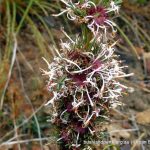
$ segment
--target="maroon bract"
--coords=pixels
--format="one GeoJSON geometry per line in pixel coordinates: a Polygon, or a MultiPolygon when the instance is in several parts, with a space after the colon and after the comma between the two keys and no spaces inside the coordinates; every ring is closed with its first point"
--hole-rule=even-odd
{"type": "Polygon", "coordinates": [[[72,112],[72,109],[73,107],[71,103],[68,103],[67,106],[67,112],[72,112]]]}
{"type": "Polygon", "coordinates": [[[100,60],[95,60],[93,63],[93,69],[99,69],[97,68],[101,67],[102,63],[100,60]]]}
{"type": "Polygon", "coordinates": [[[86,74],[82,73],[83,74],[78,74],[70,75],[75,83],[77,84],[75,85],[82,86],[86,83],[83,82],[86,80],[86,74]]]}
{"type": "Polygon", "coordinates": [[[87,12],[89,16],[93,16],[95,21],[98,25],[103,25],[108,17],[108,16],[104,7],[98,6],[96,8],[94,7],[90,8],[87,12]]]}
{"type": "Polygon", "coordinates": [[[63,131],[61,135],[61,136],[64,141],[68,141],[69,139],[69,134],[65,132],[67,131],[63,131]]]}
{"type": "Polygon", "coordinates": [[[83,128],[82,125],[77,125],[76,127],[76,131],[81,134],[84,134],[87,130],[87,128],[83,128]]]}

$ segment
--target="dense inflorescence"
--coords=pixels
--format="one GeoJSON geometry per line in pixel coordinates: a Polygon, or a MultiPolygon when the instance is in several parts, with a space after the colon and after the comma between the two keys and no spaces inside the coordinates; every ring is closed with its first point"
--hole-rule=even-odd
{"type": "Polygon", "coordinates": [[[114,28],[115,25],[116,27],[116,24],[110,20],[109,14],[113,12],[116,13],[118,13],[119,9],[119,6],[116,5],[115,2],[111,1],[109,7],[105,8],[106,7],[97,5],[93,2],[89,0],[78,1],[77,3],[74,3],[70,0],[66,1],[64,0],[60,0],[66,5],[66,9],[65,9],[59,14],[54,16],[58,16],[64,14],[62,13],[67,13],[67,17],[68,19],[76,22],[80,24],[84,24],[83,23],[87,24],[87,27],[93,32],[94,36],[95,36],[100,33],[100,29],[104,30],[104,31],[106,35],[107,29],[107,27],[110,26],[113,32],[117,32],[116,31],[114,28]]]}
{"type": "Polygon", "coordinates": [[[83,147],[83,141],[89,137],[89,136],[97,138],[95,130],[95,123],[98,118],[102,118],[109,121],[109,110],[122,104],[118,99],[127,88],[126,86],[119,83],[119,78],[131,76],[133,74],[128,74],[124,73],[122,69],[128,66],[121,66],[121,61],[118,60],[118,56],[114,54],[115,50],[114,45],[115,47],[116,42],[109,44],[105,42],[95,40],[101,31],[98,29],[103,27],[106,29],[108,24],[114,30],[112,26],[115,24],[109,21],[108,13],[112,11],[118,12],[118,8],[113,1],[110,4],[111,8],[104,8],[104,6],[96,6],[96,4],[91,1],[86,0],[81,2],[75,3],[71,1],[67,2],[68,1],[60,0],[66,5],[66,9],[61,13],[57,16],[66,12],[69,19],[72,20],[76,20],[80,22],[84,20],[84,24],[87,24],[87,28],[91,31],[93,37],[89,40],[85,40],[85,37],[77,37],[75,41],[72,39],[64,32],[67,37],[69,38],[69,42],[61,42],[61,46],[60,51],[54,48],[57,54],[54,58],[50,64],[44,57],[44,59],[48,66],[48,70],[42,70],[44,75],[48,76],[49,78],[47,85],[48,90],[52,94],[52,98],[46,103],[46,106],[51,106],[52,112],[51,116],[50,121],[57,126],[60,131],[60,136],[58,141],[63,143],[63,149],[81,149],[78,147],[83,147]],[[79,11],[83,11],[82,13],[79,11]]]}

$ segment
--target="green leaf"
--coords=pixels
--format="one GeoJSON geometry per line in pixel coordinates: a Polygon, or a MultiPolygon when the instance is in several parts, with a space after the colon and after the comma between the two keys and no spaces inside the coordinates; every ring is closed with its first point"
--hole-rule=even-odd
{"type": "Polygon", "coordinates": [[[66,79],[66,76],[63,76],[58,82],[57,90],[59,91],[61,88],[65,79],[66,79]]]}

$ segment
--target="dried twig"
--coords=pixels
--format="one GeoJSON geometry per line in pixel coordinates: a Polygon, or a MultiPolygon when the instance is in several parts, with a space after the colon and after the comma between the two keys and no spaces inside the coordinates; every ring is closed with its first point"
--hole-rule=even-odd
{"type": "MultiPolygon", "coordinates": [[[[45,105],[45,102],[41,104],[40,107],[37,108],[28,118],[23,121],[20,125],[16,126],[16,129],[18,129],[29,122],[29,120],[31,120],[33,116],[34,118],[34,115],[40,111],[45,105]]],[[[5,138],[9,136],[15,132],[15,129],[14,129],[9,132],[4,136],[0,139],[1,144],[5,138]]]]}
{"type": "Polygon", "coordinates": [[[15,141],[8,141],[1,144],[0,147],[4,146],[8,146],[17,144],[21,144],[25,143],[34,142],[47,141],[52,140],[52,141],[56,139],[53,137],[46,137],[44,138],[37,138],[25,140],[23,140],[17,141],[19,140],[15,141]]]}
{"type": "Polygon", "coordinates": [[[6,83],[1,97],[0,105],[0,109],[2,109],[4,101],[4,97],[9,83],[11,76],[13,67],[15,62],[17,49],[18,46],[16,36],[17,35],[13,34],[14,39],[14,43],[13,52],[11,63],[8,75],[6,83]]]}
{"type": "MultiPolygon", "coordinates": [[[[34,108],[30,99],[26,93],[24,86],[23,78],[22,77],[20,65],[17,58],[16,57],[16,61],[19,73],[21,85],[23,92],[24,95],[28,103],[31,105],[32,111],[34,115],[33,116],[36,123],[36,127],[37,125],[39,139],[41,139],[41,134],[40,127],[36,114],[33,112],[35,112],[34,108]]],[[[43,149],[42,146],[43,148],[42,139],[40,142],[41,149],[43,149]]]]}

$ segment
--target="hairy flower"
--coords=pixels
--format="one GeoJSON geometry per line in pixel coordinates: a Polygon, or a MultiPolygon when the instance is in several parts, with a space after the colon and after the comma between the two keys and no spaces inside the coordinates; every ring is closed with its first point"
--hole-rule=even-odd
{"type": "Polygon", "coordinates": [[[104,34],[106,38],[107,27],[111,27],[113,32],[117,32],[116,31],[113,27],[117,25],[115,23],[111,21],[108,14],[111,12],[113,12],[118,13],[119,9],[119,6],[116,5],[114,1],[112,1],[110,2],[110,6],[107,8],[106,8],[103,6],[98,6],[93,2],[89,0],[78,1],[77,3],[73,3],[72,1],[68,0],[61,0],[61,2],[62,2],[66,5],[66,9],[65,9],[60,13],[58,15],[54,15],[54,16],[58,16],[64,14],[62,13],[67,13],[67,18],[76,22],[79,24],[83,24],[83,23],[87,24],[87,27],[92,31],[95,36],[98,34],[100,34],[100,29],[103,29],[105,34],[104,34]]]}
{"type": "Polygon", "coordinates": [[[103,44],[99,45],[95,45],[91,43],[91,49],[96,51],[96,53],[87,52],[83,50],[83,45],[78,46],[80,40],[76,42],[72,42],[72,39],[70,43],[62,43],[62,53],[55,49],[58,55],[51,63],[44,59],[48,66],[48,71],[42,70],[44,75],[47,75],[49,78],[47,86],[49,91],[53,94],[53,98],[48,101],[46,105],[52,105],[54,110],[53,117],[53,123],[55,123],[55,120],[59,120],[59,125],[62,126],[66,124],[69,129],[68,130],[67,135],[65,131],[60,139],[68,140],[68,137],[72,139],[76,139],[76,141],[72,140],[75,143],[70,143],[76,147],[81,146],[78,143],[80,137],[86,130],[93,135],[95,131],[92,126],[94,120],[100,117],[108,119],[108,115],[105,115],[108,109],[121,104],[118,99],[122,94],[123,89],[127,89],[127,87],[118,82],[118,78],[125,77],[132,75],[133,74],[127,74],[122,71],[125,66],[120,66],[120,62],[115,59],[114,51],[115,51],[114,47],[115,43],[111,45],[103,44]],[[77,136],[73,138],[73,135],[77,136]],[[75,134],[72,134],[73,131],[75,134]]]}

